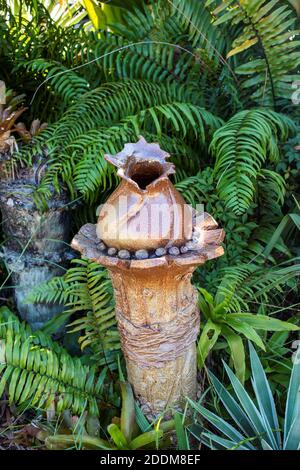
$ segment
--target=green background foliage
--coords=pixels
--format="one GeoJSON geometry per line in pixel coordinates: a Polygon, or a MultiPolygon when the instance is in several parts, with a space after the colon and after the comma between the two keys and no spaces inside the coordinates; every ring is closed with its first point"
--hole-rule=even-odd
{"type": "MultiPolygon", "coordinates": [[[[87,260],[73,260],[66,273],[33,290],[26,302],[60,303],[65,310],[34,334],[5,305],[0,312],[1,393],[7,393],[11,404],[34,409],[39,416],[49,407],[56,416],[64,413],[64,423],[56,432],[47,430],[46,445],[50,448],[161,448],[173,445],[170,430],[176,429],[178,449],[191,448],[194,437],[211,448],[298,448],[300,410],[288,410],[284,444],[279,442],[272,426],[282,427],[285,406],[289,382],[293,390],[300,384],[298,369],[294,367],[291,381],[293,343],[299,336],[299,239],[300,217],[299,194],[299,107],[292,98],[299,75],[299,13],[293,2],[273,0],[202,0],[111,1],[108,5],[95,0],[68,2],[45,1],[20,0],[12,2],[0,1],[0,79],[19,95],[28,108],[22,119],[27,125],[35,118],[48,122],[48,128],[18,148],[12,157],[16,165],[30,166],[42,155],[47,161],[47,168],[33,196],[39,211],[46,211],[54,192],[63,187],[78,205],[74,213],[74,234],[83,223],[96,221],[96,209],[118,185],[118,176],[103,158],[105,153],[116,153],[128,142],[135,142],[141,134],[149,141],[159,142],[162,148],[170,153],[177,170],[173,182],[190,205],[202,204],[226,232],[224,257],[208,262],[195,272],[193,281],[198,289],[202,320],[198,344],[198,364],[202,379],[201,401],[186,404],[195,411],[192,424],[188,415],[175,412],[171,421],[148,423],[134,399],[126,378],[114,313],[112,286],[105,270],[87,260]],[[52,341],[51,335],[56,334],[66,321],[68,325],[64,340],[52,341]],[[249,381],[252,369],[257,405],[253,405],[249,381]],[[241,433],[233,427],[240,416],[246,424],[241,433]],[[230,386],[239,392],[240,405],[230,397],[230,386]],[[279,421],[275,422],[270,389],[273,393],[279,421]],[[206,429],[207,422],[217,428],[217,435],[206,429]],[[77,424],[68,418],[67,412],[79,416],[77,424]],[[251,341],[257,349],[248,350],[246,340],[251,341]],[[231,383],[223,375],[222,359],[231,383]],[[264,422],[264,411],[273,411],[264,422]]],[[[0,302],[14,306],[0,296],[0,302]]]]}

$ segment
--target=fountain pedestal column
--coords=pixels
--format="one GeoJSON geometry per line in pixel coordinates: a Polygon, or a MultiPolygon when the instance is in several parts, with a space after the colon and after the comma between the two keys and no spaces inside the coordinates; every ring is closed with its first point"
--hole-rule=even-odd
{"type": "Polygon", "coordinates": [[[223,247],[211,245],[200,253],[190,252],[184,255],[174,256],[167,255],[163,257],[143,260],[124,260],[106,255],[97,248],[96,226],[92,224],[84,225],[72,242],[72,247],[86,257],[102,265],[107,267],[113,284],[116,303],[116,313],[123,351],[126,361],[128,380],[132,384],[136,398],[138,399],[146,416],[151,419],[170,407],[180,407],[186,397],[195,398],[197,386],[196,343],[200,323],[196,290],[191,283],[192,274],[195,268],[209,259],[214,258],[223,254],[223,247]]]}
{"type": "Polygon", "coordinates": [[[132,261],[128,270],[122,266],[109,269],[113,284],[116,301],[116,311],[123,350],[126,359],[128,380],[133,384],[135,395],[138,399],[145,414],[157,413],[165,410],[170,406],[180,405],[185,396],[196,397],[196,349],[195,342],[199,331],[200,321],[197,305],[197,295],[190,281],[192,274],[193,268],[190,264],[181,266],[173,259],[165,257],[156,260],[132,261]]]}

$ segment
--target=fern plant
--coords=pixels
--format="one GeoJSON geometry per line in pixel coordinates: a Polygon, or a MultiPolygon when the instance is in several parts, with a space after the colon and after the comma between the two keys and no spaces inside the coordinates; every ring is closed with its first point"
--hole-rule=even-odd
{"type": "MultiPolygon", "coordinates": [[[[13,159],[22,167],[45,157],[47,170],[33,197],[39,209],[47,209],[47,201],[63,186],[67,187],[71,199],[80,202],[74,213],[74,230],[88,221],[95,221],[95,209],[118,184],[118,177],[106,164],[104,153],[118,153],[126,142],[135,142],[140,134],[169,152],[177,170],[173,183],[191,205],[203,204],[226,231],[225,255],[217,260],[208,262],[195,272],[194,282],[199,292],[199,305],[203,317],[198,346],[198,364],[200,368],[213,366],[215,375],[221,373],[216,358],[229,357],[239,379],[248,380],[246,337],[257,345],[279,404],[283,402],[280,390],[285,386],[290,364],[286,342],[298,328],[299,318],[293,314],[297,306],[299,267],[297,169],[299,138],[295,124],[299,118],[299,108],[291,103],[292,83],[297,77],[299,66],[299,45],[294,2],[272,0],[214,1],[172,0],[111,2],[106,5],[91,1],[58,4],[56,0],[11,2],[0,0],[0,79],[26,97],[27,110],[22,116],[26,125],[37,116],[51,124],[47,130],[28,144],[21,144],[13,159]]],[[[64,312],[38,332],[33,332],[4,308],[0,314],[1,393],[4,387],[12,403],[45,409],[68,410],[83,417],[79,435],[60,431],[46,440],[49,447],[134,448],[164,443],[160,424],[152,429],[136,410],[141,436],[133,433],[133,401],[127,386],[122,385],[123,407],[129,410],[126,420],[114,417],[112,425],[110,408],[100,423],[107,432],[90,436],[85,410],[96,415],[103,407],[103,400],[118,406],[113,384],[105,382],[107,372],[114,378],[120,348],[111,285],[105,270],[84,259],[73,261],[65,276],[55,278],[35,289],[28,301],[64,304],[64,312]],[[82,353],[80,359],[71,357],[47,335],[66,322],[71,322],[68,329],[78,335],[82,353]]],[[[268,441],[249,426],[250,433],[241,432],[245,443],[229,438],[230,445],[210,431],[209,438],[202,433],[201,438],[213,446],[262,447],[263,438],[271,448],[277,432],[267,428],[268,441]]],[[[179,449],[189,448],[184,416],[175,413],[174,419],[179,449]]],[[[254,404],[260,414],[259,403],[254,404]]]]}
{"type": "Polygon", "coordinates": [[[60,315],[60,321],[54,320],[58,325],[64,322],[72,315],[79,315],[79,317],[72,321],[69,326],[69,332],[81,332],[79,339],[79,343],[82,349],[89,347],[92,352],[90,359],[95,361],[98,366],[108,364],[112,370],[116,365],[116,355],[120,348],[119,338],[114,311],[114,303],[111,282],[108,277],[107,272],[96,263],[83,259],[72,260],[74,267],[70,268],[63,277],[55,277],[46,283],[36,287],[27,299],[27,302],[48,303],[56,302],[65,306],[64,312],[60,315]]]}
{"type": "Polygon", "coordinates": [[[213,23],[216,27],[221,24],[228,24],[240,26],[240,31],[232,44],[232,49],[227,53],[227,58],[243,52],[244,62],[235,68],[236,73],[246,78],[243,82],[243,86],[251,92],[252,99],[265,106],[271,105],[275,107],[279,98],[290,99],[291,91],[291,84],[296,78],[297,68],[300,64],[299,41],[293,39],[300,33],[295,29],[295,15],[292,9],[287,4],[283,5],[277,0],[249,0],[241,1],[231,0],[224,2],[216,2],[212,0],[207,0],[206,5],[217,5],[213,12],[219,18],[213,23]]]}
{"type": "Polygon", "coordinates": [[[78,193],[91,202],[97,197],[99,188],[105,189],[110,186],[113,180],[112,173],[104,159],[104,153],[115,153],[127,140],[136,139],[139,134],[155,133],[159,141],[161,136],[167,135],[168,129],[172,129],[175,134],[184,139],[197,139],[204,148],[213,131],[221,125],[222,120],[203,108],[189,101],[189,91],[182,87],[178,88],[166,85],[159,85],[144,81],[135,80],[118,83],[105,84],[99,88],[85,94],[53,125],[48,128],[43,137],[36,139],[36,144],[31,148],[25,149],[21,157],[29,162],[36,153],[40,153],[46,144],[49,154],[49,169],[38,193],[48,195],[47,188],[54,182],[59,187],[59,175],[67,184],[74,198],[78,193]]]}
{"type": "Polygon", "coordinates": [[[49,408],[54,409],[58,413],[65,409],[69,409],[79,414],[86,410],[95,415],[99,414],[98,402],[101,398],[106,371],[105,367],[97,377],[94,367],[84,366],[79,358],[74,358],[67,354],[65,350],[47,336],[37,332],[32,332],[28,325],[21,324],[15,315],[10,312],[6,307],[1,307],[0,312],[0,368],[1,372],[0,387],[0,397],[6,387],[8,394],[9,402],[45,410],[49,408]]]}
{"type": "MultiPolygon", "coordinates": [[[[274,112],[270,110],[258,109],[242,111],[236,114],[222,127],[214,133],[210,148],[216,159],[214,170],[217,178],[217,188],[221,197],[225,202],[227,207],[239,215],[247,209],[253,199],[256,187],[256,181],[267,158],[272,162],[277,162],[279,158],[278,140],[285,141],[296,129],[294,122],[286,116],[274,112]]],[[[284,186],[280,176],[265,170],[269,180],[274,181],[277,190],[284,186]]],[[[285,190],[281,189],[279,197],[283,196],[285,190]]]]}

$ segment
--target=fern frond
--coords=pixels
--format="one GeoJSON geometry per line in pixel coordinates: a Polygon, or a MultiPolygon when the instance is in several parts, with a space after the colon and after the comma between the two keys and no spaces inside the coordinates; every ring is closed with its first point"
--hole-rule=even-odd
{"type": "Polygon", "coordinates": [[[57,95],[61,97],[66,104],[71,105],[79,97],[89,90],[89,83],[84,78],[79,76],[73,71],[57,61],[51,61],[40,58],[28,61],[24,61],[17,65],[16,70],[24,69],[33,73],[40,75],[45,82],[43,86],[50,86],[57,95]]]}
{"type": "Polygon", "coordinates": [[[124,23],[116,24],[114,26],[114,31],[118,34],[123,36],[131,40],[134,40],[138,37],[142,39],[147,38],[151,31],[154,25],[155,20],[154,19],[153,13],[146,3],[142,1],[140,7],[133,6],[132,10],[124,12],[123,19],[124,17],[124,23]]]}
{"type": "Polygon", "coordinates": [[[98,365],[113,363],[116,359],[116,355],[120,349],[120,344],[114,310],[114,303],[112,286],[106,271],[96,263],[91,262],[85,259],[76,259],[71,262],[76,265],[70,268],[63,277],[57,277],[33,289],[30,295],[26,300],[33,303],[38,302],[50,302],[54,299],[65,306],[64,317],[67,315],[80,314],[80,317],[73,321],[70,325],[70,332],[80,331],[79,343],[82,349],[89,347],[98,365]]]}
{"type": "Polygon", "coordinates": [[[139,34],[133,41],[107,33],[103,33],[103,39],[96,46],[94,52],[95,58],[102,57],[97,62],[100,72],[104,74],[105,80],[110,81],[122,79],[141,79],[159,83],[182,83],[186,82],[188,74],[195,60],[193,53],[189,53],[176,47],[176,44],[168,43],[165,37],[162,41],[148,39],[142,40],[139,34]]]}
{"type": "Polygon", "coordinates": [[[258,183],[259,197],[262,209],[266,214],[268,213],[273,215],[275,213],[278,206],[283,204],[286,190],[286,183],[284,179],[281,175],[274,171],[267,169],[261,169],[258,178],[258,183]]]}
{"type": "Polygon", "coordinates": [[[231,209],[237,214],[241,214],[246,211],[254,197],[256,181],[263,165],[267,159],[273,162],[278,161],[279,157],[278,140],[286,141],[289,135],[296,131],[295,124],[288,117],[270,110],[258,109],[242,111],[236,114],[222,127],[215,132],[210,147],[212,154],[216,157],[215,174],[218,179],[217,189],[221,198],[225,201],[227,208],[231,209]]]}
{"type": "Polygon", "coordinates": [[[229,311],[233,312],[252,311],[252,304],[270,303],[270,299],[275,299],[278,293],[282,296],[283,287],[287,285],[290,280],[294,280],[295,288],[297,284],[297,278],[300,274],[300,266],[296,259],[294,264],[292,259],[288,264],[269,268],[253,263],[249,263],[242,265],[225,268],[220,271],[219,286],[215,298],[217,304],[225,302],[229,311]]]}
{"type": "Polygon", "coordinates": [[[145,109],[155,106],[170,104],[174,102],[184,103],[189,102],[189,91],[183,87],[161,84],[155,84],[148,81],[138,80],[128,80],[121,82],[107,83],[98,88],[87,93],[82,97],[72,106],[67,110],[59,121],[45,131],[44,136],[50,149],[59,145],[66,145],[79,135],[97,127],[119,122],[126,117],[135,115],[145,109]]]}
{"type": "Polygon", "coordinates": [[[46,284],[44,283],[35,287],[26,298],[26,302],[31,303],[52,303],[65,304],[68,300],[67,285],[63,277],[58,276],[49,280],[46,284]]]}
{"type": "Polygon", "coordinates": [[[100,128],[96,130],[91,130],[80,136],[66,147],[66,158],[61,162],[62,170],[61,175],[66,183],[67,181],[74,191],[78,190],[86,200],[95,201],[98,199],[98,192],[101,187],[101,192],[110,189],[117,180],[116,175],[111,166],[109,166],[103,156],[107,153],[117,153],[122,146],[128,141],[136,139],[137,135],[130,127],[126,125],[112,126],[108,128],[100,128]],[[65,165],[70,160],[70,168],[65,165]]]}
{"type": "Polygon", "coordinates": [[[12,331],[12,334],[24,334],[28,337],[31,336],[31,340],[34,344],[39,345],[46,348],[52,349],[59,354],[60,348],[59,344],[51,339],[51,337],[45,334],[41,331],[35,331],[32,335],[32,330],[29,324],[25,321],[21,322],[16,315],[11,312],[8,307],[4,306],[0,308],[0,337],[5,338],[8,329],[12,331]]]}
{"type": "Polygon", "coordinates": [[[173,135],[180,137],[189,141],[193,139],[204,147],[211,134],[222,125],[223,121],[218,117],[201,107],[190,102],[190,93],[184,88],[135,80],[105,84],[98,88],[87,93],[65,112],[61,119],[46,130],[41,138],[37,137],[34,146],[20,154],[20,158],[30,160],[34,154],[41,152],[43,147],[47,146],[50,155],[47,172],[37,193],[47,195],[52,184],[58,189],[60,176],[67,184],[74,199],[79,192],[87,201],[97,200],[99,190],[104,191],[111,186],[115,179],[113,171],[105,162],[104,153],[115,153],[123,147],[126,142],[137,139],[139,134],[157,134],[156,141],[171,131],[173,135]]]}
{"type": "Polygon", "coordinates": [[[291,84],[296,78],[296,70],[300,63],[299,43],[296,39],[299,34],[299,30],[294,30],[295,24],[295,15],[290,7],[277,0],[248,0],[242,1],[230,0],[219,4],[214,13],[220,17],[214,24],[217,26],[226,23],[240,26],[243,30],[233,42],[233,49],[229,52],[228,57],[250,50],[247,61],[235,68],[235,72],[246,77],[242,86],[251,90],[253,99],[266,106],[271,104],[275,107],[278,96],[290,100],[291,90],[291,84]]]}
{"type": "Polygon", "coordinates": [[[4,388],[8,388],[9,402],[44,409],[54,406],[57,413],[69,408],[73,413],[81,414],[85,409],[95,416],[99,414],[97,401],[101,399],[101,392],[106,372],[104,368],[99,377],[96,376],[94,368],[83,365],[79,359],[69,356],[64,349],[57,345],[53,348],[53,342],[49,339],[46,345],[44,340],[46,336],[36,332],[32,332],[29,327],[25,327],[19,323],[18,318],[6,310],[0,309],[0,396],[2,395],[4,388]]]}
{"type": "Polygon", "coordinates": [[[74,313],[84,311],[85,315],[70,324],[72,331],[79,331],[84,330],[84,335],[80,337],[80,343],[83,350],[86,346],[91,346],[95,353],[101,356],[104,351],[120,350],[120,346],[119,337],[116,325],[112,287],[106,271],[96,263],[84,259],[76,262],[77,266],[68,270],[65,279],[68,285],[68,294],[74,299],[66,305],[68,312],[74,313]]]}
{"type": "Polygon", "coordinates": [[[171,3],[174,16],[177,17],[182,26],[188,33],[189,39],[194,47],[205,49],[209,57],[217,61],[223,60],[222,54],[226,49],[226,45],[227,39],[220,29],[214,27],[214,17],[206,6],[204,2],[195,2],[192,0],[186,0],[183,2],[179,0],[175,0],[169,3],[171,3]]]}
{"type": "Polygon", "coordinates": [[[203,181],[200,174],[188,177],[176,183],[176,189],[183,194],[185,200],[194,207],[198,204],[203,204],[207,202],[207,195],[205,191],[207,185],[203,186],[203,181]]]}

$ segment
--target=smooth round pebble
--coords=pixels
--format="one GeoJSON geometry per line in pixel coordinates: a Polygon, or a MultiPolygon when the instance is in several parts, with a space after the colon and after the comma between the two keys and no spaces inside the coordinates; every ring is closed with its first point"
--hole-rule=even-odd
{"type": "Polygon", "coordinates": [[[180,248],[180,252],[183,254],[188,252],[189,250],[187,246],[183,246],[181,247],[180,248]]]}
{"type": "Polygon", "coordinates": [[[135,252],[135,257],[138,259],[147,259],[149,256],[148,251],[144,249],[140,249],[135,252]]]}
{"type": "Polygon", "coordinates": [[[155,255],[159,257],[165,255],[166,253],[166,249],[164,248],[159,248],[155,250],[155,255]]]}
{"type": "Polygon", "coordinates": [[[113,256],[117,253],[117,249],[112,247],[110,248],[109,248],[107,252],[109,256],[113,256]]]}
{"type": "Polygon", "coordinates": [[[195,242],[193,241],[188,241],[185,246],[189,249],[187,250],[193,250],[195,246],[195,242]]]}
{"type": "Polygon", "coordinates": [[[106,249],[106,245],[102,242],[100,240],[97,244],[97,249],[101,251],[102,251],[106,249]]]}
{"type": "Polygon", "coordinates": [[[120,250],[118,253],[118,257],[122,259],[130,259],[130,253],[129,251],[124,249],[125,250],[120,250]]]}
{"type": "Polygon", "coordinates": [[[171,255],[175,255],[173,256],[179,255],[180,251],[178,247],[172,247],[170,249],[169,247],[168,253],[171,255]]]}

